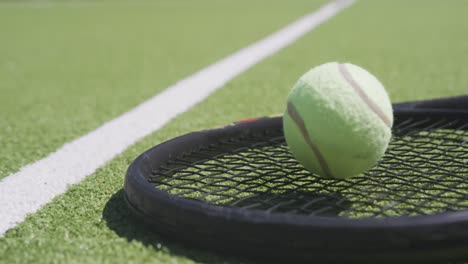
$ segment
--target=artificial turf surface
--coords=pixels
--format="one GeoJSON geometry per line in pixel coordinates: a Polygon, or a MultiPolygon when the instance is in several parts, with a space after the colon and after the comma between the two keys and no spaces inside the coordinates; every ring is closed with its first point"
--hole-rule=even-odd
{"type": "MultiPolygon", "coordinates": [[[[15,171],[22,166],[46,155],[68,141],[89,131],[160,91],[179,79],[256,40],[317,7],[324,2],[300,1],[291,3],[258,1],[214,2],[166,2],[102,2],[95,4],[76,2],[54,4],[0,3],[0,93],[0,177],[15,171]]],[[[468,68],[463,66],[468,58],[467,16],[468,1],[375,1],[361,1],[310,33],[294,44],[235,79],[203,102],[175,119],[163,128],[130,148],[111,162],[52,202],[0,239],[0,263],[40,262],[101,263],[127,262],[146,263],[237,262],[229,258],[219,257],[172,242],[162,240],[131,217],[123,202],[121,190],[125,171],[132,159],[149,147],[181,134],[228,123],[242,118],[277,114],[284,110],[285,97],[297,78],[310,67],[328,61],[348,61],[364,67],[379,77],[388,90],[393,102],[463,94],[468,86],[468,68]]]]}
{"type": "Polygon", "coordinates": [[[45,156],[67,142],[92,130],[108,120],[121,114],[181,79],[225,56],[263,37],[300,16],[314,9],[325,1],[308,1],[302,0],[287,4],[277,1],[268,1],[268,12],[263,12],[266,0],[223,2],[212,0],[195,1],[172,1],[66,2],[0,2],[0,147],[0,179],[31,162],[45,156]]]}

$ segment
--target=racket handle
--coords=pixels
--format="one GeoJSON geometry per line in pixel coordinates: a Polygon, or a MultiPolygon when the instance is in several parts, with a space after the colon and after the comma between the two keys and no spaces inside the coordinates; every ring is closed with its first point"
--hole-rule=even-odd
{"type": "Polygon", "coordinates": [[[437,109],[460,110],[468,110],[468,94],[463,96],[447,97],[443,98],[433,99],[428,100],[416,101],[402,103],[398,103],[394,104],[394,109],[437,109]]]}

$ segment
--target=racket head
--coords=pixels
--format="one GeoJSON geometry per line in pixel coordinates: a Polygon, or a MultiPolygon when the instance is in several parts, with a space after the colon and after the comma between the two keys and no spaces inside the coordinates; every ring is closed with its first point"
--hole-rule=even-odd
{"type": "MultiPolygon", "coordinates": [[[[347,192],[342,191],[354,186],[364,186],[368,193],[377,197],[383,180],[386,190],[380,192],[389,195],[395,188],[393,178],[400,179],[399,186],[414,185],[405,192],[426,191],[423,186],[436,186],[434,195],[411,195],[409,205],[414,204],[413,198],[426,199],[416,203],[415,207],[440,197],[456,185],[463,187],[468,178],[466,163],[468,157],[466,144],[468,125],[468,114],[465,110],[429,109],[410,108],[396,106],[395,116],[394,137],[384,160],[369,173],[346,181],[322,179],[302,170],[288,155],[282,135],[281,117],[254,119],[221,128],[191,133],[163,143],[148,150],[133,161],[127,172],[124,189],[126,201],[130,208],[157,231],[165,236],[211,250],[237,255],[244,255],[267,260],[295,262],[363,262],[375,261],[391,263],[395,261],[424,262],[461,259],[468,257],[468,205],[464,201],[468,194],[457,189],[454,196],[461,205],[444,202],[433,212],[407,209],[386,214],[370,209],[370,214],[353,215],[345,212],[353,206],[348,204],[347,192]],[[270,156],[279,155],[279,159],[264,158],[274,169],[286,162],[296,174],[297,178],[284,174],[286,181],[282,181],[276,176],[269,179],[272,188],[307,180],[318,186],[314,191],[304,191],[300,188],[292,188],[284,194],[264,191],[253,192],[252,197],[239,195],[243,191],[236,187],[232,193],[222,181],[238,183],[243,181],[233,177],[232,167],[226,166],[226,177],[212,166],[223,166],[223,157],[243,153],[253,149],[261,150],[246,154],[251,156],[270,151],[270,156]],[[417,159],[425,158],[429,161],[439,154],[425,156],[426,144],[430,144],[431,134],[439,139],[432,147],[443,147],[440,155],[452,160],[444,164],[455,175],[446,175],[441,178],[433,177],[434,166],[424,167],[424,162],[417,160],[421,167],[413,166],[415,153],[407,156],[408,160],[399,158],[408,139],[426,137],[429,141],[418,142],[417,159]],[[276,204],[292,200],[304,200],[298,207],[311,202],[313,208],[305,213],[272,209],[276,204]],[[212,193],[224,189],[233,200],[217,200],[212,193]],[[398,175],[398,166],[405,162],[405,171],[417,170],[416,175],[398,175]],[[335,185],[342,186],[339,192],[319,192],[335,185]],[[267,207],[248,207],[256,203],[262,204],[269,199],[267,207]],[[280,151],[261,149],[266,146],[280,147],[280,151]],[[321,213],[320,208],[332,205],[328,213],[321,213]],[[212,168],[211,172],[200,174],[200,168],[212,168]],[[220,181],[203,181],[209,177],[218,177],[220,181]],[[455,150],[455,166],[450,153],[455,150]],[[447,180],[447,176],[450,181],[440,184],[436,180],[447,180]],[[221,160],[218,165],[209,160],[221,160]],[[389,175],[387,170],[397,170],[389,175]],[[405,176],[413,180],[405,182],[405,176]],[[445,185],[446,190],[439,190],[445,185]]],[[[267,175],[256,173],[257,179],[250,182],[255,187],[269,182],[260,180],[267,175]]],[[[392,201],[386,200],[387,204],[374,205],[374,209],[384,209],[392,201]]],[[[239,159],[255,172],[250,160],[239,159]]],[[[236,173],[247,173],[238,167],[236,173]]],[[[247,185],[243,182],[240,186],[245,190],[247,185]]],[[[255,159],[262,166],[266,165],[255,159]]]]}

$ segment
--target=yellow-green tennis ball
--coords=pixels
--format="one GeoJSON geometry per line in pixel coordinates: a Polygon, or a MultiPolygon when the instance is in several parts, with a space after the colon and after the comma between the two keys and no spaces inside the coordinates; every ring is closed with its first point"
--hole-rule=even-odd
{"type": "Polygon", "coordinates": [[[290,150],[295,158],[308,170],[323,177],[341,179],[357,175],[370,169],[382,158],[391,138],[391,129],[393,122],[393,112],[391,102],[382,84],[370,73],[364,69],[349,63],[330,62],[313,68],[303,75],[296,83],[288,96],[287,107],[283,119],[283,125],[285,138],[290,150]]]}

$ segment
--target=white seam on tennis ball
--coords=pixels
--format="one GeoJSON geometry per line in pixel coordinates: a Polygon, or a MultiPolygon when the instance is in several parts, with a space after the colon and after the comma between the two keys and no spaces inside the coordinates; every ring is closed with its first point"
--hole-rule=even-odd
{"type": "Polygon", "coordinates": [[[287,104],[287,112],[289,116],[294,122],[299,129],[306,143],[312,151],[314,153],[315,157],[319,164],[326,177],[331,179],[335,178],[332,173],[330,168],[325,158],[317,144],[314,143],[311,138],[306,127],[303,119],[297,110],[293,103],[289,102],[287,104]]]}
{"type": "Polygon", "coordinates": [[[387,127],[391,128],[392,124],[392,121],[388,117],[376,103],[372,101],[372,99],[367,96],[367,95],[357,82],[352,76],[351,74],[346,67],[344,63],[338,63],[338,67],[339,71],[343,77],[351,86],[359,97],[361,98],[371,111],[375,113],[384,123],[387,127]]]}
{"type": "Polygon", "coordinates": [[[95,130],[66,144],[55,152],[40,160],[23,167],[16,173],[9,175],[0,181],[0,236],[24,220],[28,214],[33,213],[49,202],[56,196],[65,192],[69,185],[78,183],[92,173],[139,140],[159,129],[176,116],[200,102],[229,81],[259,62],[291,44],[305,34],[319,25],[325,22],[353,3],[355,0],[334,0],[261,40],[246,47],[201,70],[169,87],[164,91],[120,116],[107,122],[95,130]]]}

